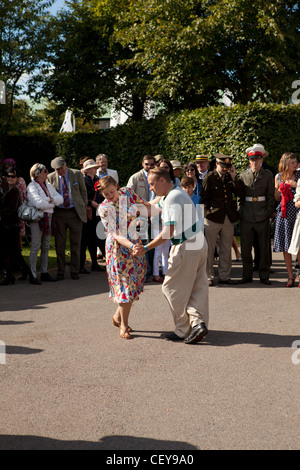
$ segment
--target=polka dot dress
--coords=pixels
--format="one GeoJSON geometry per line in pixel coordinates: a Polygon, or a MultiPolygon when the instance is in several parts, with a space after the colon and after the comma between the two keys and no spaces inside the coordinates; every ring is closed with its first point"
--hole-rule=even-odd
{"type": "MultiPolygon", "coordinates": [[[[291,240],[296,217],[298,210],[295,206],[293,199],[287,203],[286,219],[282,217],[281,206],[281,202],[277,207],[276,211],[275,224],[274,241],[273,252],[279,252],[288,251],[291,240]]],[[[291,188],[291,191],[294,197],[297,188],[291,188]]],[[[300,171],[297,171],[296,182],[300,177],[300,171]]],[[[279,174],[279,185],[281,182],[281,174],[279,174]]]]}

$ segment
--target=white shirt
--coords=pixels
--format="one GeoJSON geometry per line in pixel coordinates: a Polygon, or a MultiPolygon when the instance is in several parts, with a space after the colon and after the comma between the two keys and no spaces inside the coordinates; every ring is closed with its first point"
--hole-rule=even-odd
{"type": "Polygon", "coordinates": [[[176,245],[194,237],[198,233],[201,231],[201,225],[194,203],[185,191],[175,186],[168,194],[166,197],[161,199],[158,204],[162,209],[162,218],[164,226],[173,225],[174,229],[173,237],[171,239],[172,243],[176,245]]]}

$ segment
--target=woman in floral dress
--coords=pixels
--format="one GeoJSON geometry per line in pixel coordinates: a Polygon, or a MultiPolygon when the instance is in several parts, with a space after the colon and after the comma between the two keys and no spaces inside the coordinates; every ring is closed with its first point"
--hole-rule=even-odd
{"type": "Polygon", "coordinates": [[[110,298],[116,303],[118,303],[118,307],[112,319],[114,325],[120,328],[120,338],[131,339],[130,331],[132,331],[128,324],[128,319],[133,302],[137,300],[143,288],[146,271],[146,263],[145,256],[133,256],[132,249],[136,243],[141,243],[140,239],[136,230],[136,221],[138,209],[136,204],[141,204],[148,207],[150,204],[138,196],[130,189],[126,187],[119,189],[117,183],[110,175],[102,178],[99,182],[98,187],[105,199],[99,207],[98,211],[107,233],[106,244],[106,264],[108,279],[110,290],[110,298]]]}

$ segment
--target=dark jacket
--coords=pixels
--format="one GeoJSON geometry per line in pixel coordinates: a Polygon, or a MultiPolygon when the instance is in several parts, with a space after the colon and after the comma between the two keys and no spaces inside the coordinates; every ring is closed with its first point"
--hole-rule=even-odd
{"type": "Polygon", "coordinates": [[[236,197],[241,195],[241,187],[239,182],[236,177],[233,181],[229,173],[225,173],[224,182],[216,170],[207,174],[204,179],[202,185],[201,198],[201,202],[204,206],[204,217],[216,223],[224,223],[226,214],[232,223],[236,222],[239,218],[237,211],[236,197]]]}
{"type": "Polygon", "coordinates": [[[268,169],[261,168],[255,179],[252,169],[249,168],[241,173],[240,177],[240,181],[243,191],[240,204],[240,217],[241,219],[251,223],[264,221],[273,217],[275,208],[275,202],[274,191],[275,193],[274,179],[272,174],[268,169]],[[265,197],[265,201],[251,202],[246,201],[246,197],[265,197]]]}
{"type": "Polygon", "coordinates": [[[16,226],[19,226],[20,221],[17,212],[17,210],[21,203],[21,194],[17,186],[13,186],[10,190],[4,193],[1,199],[0,204],[0,216],[1,218],[0,223],[3,229],[4,228],[16,226]]]}
{"type": "MultiPolygon", "coordinates": [[[[91,206],[91,202],[94,201],[99,204],[101,204],[104,200],[104,198],[100,192],[100,191],[96,190],[95,185],[99,180],[99,176],[95,176],[93,179],[89,176],[84,174],[84,178],[87,192],[88,202],[88,206],[91,206]]],[[[93,214],[93,218],[97,217],[96,216],[96,210],[93,206],[92,208],[93,214]]]]}

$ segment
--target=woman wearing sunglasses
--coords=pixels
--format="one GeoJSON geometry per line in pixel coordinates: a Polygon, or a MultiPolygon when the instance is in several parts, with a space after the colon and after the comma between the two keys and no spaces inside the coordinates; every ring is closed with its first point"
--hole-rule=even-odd
{"type": "Polygon", "coordinates": [[[192,162],[190,162],[184,165],[184,172],[185,176],[192,178],[194,182],[193,193],[193,194],[197,196],[201,196],[202,181],[199,176],[199,172],[196,164],[192,162]]]}
{"type": "Polygon", "coordinates": [[[18,188],[18,176],[15,168],[8,168],[4,171],[1,183],[1,190],[2,195],[0,203],[0,266],[6,270],[6,276],[0,284],[2,287],[11,284],[15,284],[15,279],[13,271],[13,266],[18,264],[21,269],[24,277],[30,271],[22,255],[19,242],[20,222],[17,212],[17,210],[21,203],[21,194],[18,188]]]}
{"type": "Polygon", "coordinates": [[[56,281],[56,279],[48,274],[48,254],[50,246],[51,235],[54,228],[54,207],[63,204],[63,198],[47,180],[48,171],[44,164],[35,163],[30,170],[31,183],[29,184],[27,189],[28,205],[36,208],[44,212],[43,218],[39,221],[30,223],[31,236],[30,265],[30,270],[29,279],[31,284],[39,285],[43,281],[56,281]],[[41,247],[40,267],[41,273],[41,281],[37,277],[37,259],[41,247]]]}

